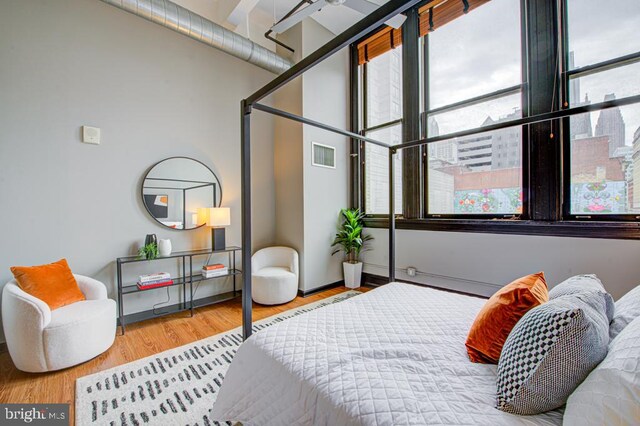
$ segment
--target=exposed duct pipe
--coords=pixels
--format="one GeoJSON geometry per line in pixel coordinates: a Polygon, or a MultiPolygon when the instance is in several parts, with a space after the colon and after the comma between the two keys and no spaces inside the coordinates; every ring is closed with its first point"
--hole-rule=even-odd
{"type": "Polygon", "coordinates": [[[257,66],[275,73],[279,74],[290,68],[292,64],[289,60],[191,11],[168,0],[100,0],[104,2],[190,37],[257,66]]]}

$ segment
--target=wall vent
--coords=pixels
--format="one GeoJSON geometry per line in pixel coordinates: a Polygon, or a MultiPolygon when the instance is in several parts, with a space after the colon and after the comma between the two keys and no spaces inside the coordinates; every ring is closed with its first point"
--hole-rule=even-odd
{"type": "Polygon", "coordinates": [[[322,167],[335,169],[335,149],[334,147],[312,142],[312,165],[322,167]]]}

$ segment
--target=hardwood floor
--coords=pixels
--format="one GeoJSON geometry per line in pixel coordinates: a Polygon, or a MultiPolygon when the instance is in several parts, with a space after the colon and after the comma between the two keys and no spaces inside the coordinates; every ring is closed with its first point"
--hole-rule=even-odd
{"type": "MultiPolygon", "coordinates": [[[[15,368],[7,351],[0,354],[0,403],[70,403],[70,419],[74,420],[75,380],[80,377],[104,370],[226,331],[241,325],[241,301],[237,299],[215,305],[198,309],[192,319],[186,312],[129,325],[124,336],[118,335],[113,346],[105,353],[81,365],[52,373],[34,374],[21,372],[15,368]]],[[[276,306],[263,306],[254,304],[253,317],[255,321],[347,291],[346,287],[339,287],[321,292],[304,298],[298,297],[288,304],[276,306]]],[[[361,287],[359,291],[367,291],[369,288],[361,287]]]]}

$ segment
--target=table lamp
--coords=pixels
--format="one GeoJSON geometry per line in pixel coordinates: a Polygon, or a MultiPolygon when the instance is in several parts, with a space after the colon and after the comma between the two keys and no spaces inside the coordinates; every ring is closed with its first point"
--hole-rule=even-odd
{"type": "Polygon", "coordinates": [[[225,227],[230,225],[230,208],[219,207],[208,208],[209,211],[207,225],[212,228],[212,248],[214,251],[219,250],[223,250],[226,248],[225,233],[225,227]]]}

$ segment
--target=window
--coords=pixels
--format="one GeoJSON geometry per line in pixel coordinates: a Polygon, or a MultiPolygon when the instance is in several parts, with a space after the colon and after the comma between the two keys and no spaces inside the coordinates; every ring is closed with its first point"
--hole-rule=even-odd
{"type": "Polygon", "coordinates": [[[569,52],[572,52],[574,64],[570,68],[587,66],[640,51],[640,39],[638,35],[638,26],[640,22],[640,3],[636,0],[610,0],[604,3],[597,0],[566,0],[566,17],[565,21],[567,26],[566,36],[569,42],[569,52]]]}
{"type": "MultiPolygon", "coordinates": [[[[597,217],[635,215],[640,214],[640,185],[634,185],[634,181],[640,183],[640,104],[632,104],[574,116],[569,119],[568,146],[569,155],[568,216],[580,219],[589,219],[597,217]]],[[[607,7],[597,0],[566,0],[566,34],[567,39],[565,57],[567,72],[567,95],[570,106],[581,106],[640,94],[640,40],[637,36],[637,30],[640,26],[640,3],[636,0],[617,0],[607,3],[607,7]],[[592,31],[596,24],[599,31],[592,31]]]]}
{"type": "MultiPolygon", "coordinates": [[[[365,110],[365,126],[362,132],[368,137],[391,145],[402,143],[402,128],[400,122],[402,115],[402,64],[401,59],[402,51],[400,46],[374,58],[362,65],[362,71],[364,75],[364,88],[367,92],[365,110]]],[[[388,214],[389,209],[388,164],[388,150],[372,144],[364,144],[364,201],[365,211],[369,214],[388,214]]],[[[402,173],[401,156],[396,155],[395,172],[395,209],[398,214],[402,214],[402,173]]]]}
{"type": "MultiPolygon", "coordinates": [[[[551,0],[544,2],[525,0],[434,0],[423,2],[406,14],[408,24],[397,30],[385,27],[352,46],[353,61],[362,80],[352,105],[360,133],[393,145],[403,141],[402,136],[420,134],[428,143],[398,152],[396,167],[396,213],[406,215],[397,219],[400,229],[640,239],[640,100],[640,60],[640,0],[551,0]],[[569,108],[568,117],[549,119],[562,110],[569,108]]],[[[376,216],[388,214],[388,150],[364,143],[354,155],[362,154],[359,188],[359,204],[369,216],[367,226],[386,227],[389,221],[376,216]]]]}
{"type": "MultiPolygon", "coordinates": [[[[428,33],[425,37],[426,54],[424,67],[427,71],[425,102],[427,122],[426,134],[429,138],[516,119],[522,117],[522,64],[520,16],[519,2],[511,0],[493,0],[478,9],[428,33]]],[[[518,215],[523,212],[522,161],[522,131],[519,126],[430,144],[426,147],[428,157],[427,168],[427,215],[467,215],[471,214],[490,215],[518,215]]]]}
{"type": "Polygon", "coordinates": [[[401,118],[402,114],[402,84],[401,80],[402,68],[400,59],[402,54],[400,46],[387,52],[373,59],[364,65],[366,98],[366,119],[365,128],[375,127],[401,118]]]}
{"type": "Polygon", "coordinates": [[[517,127],[473,136],[429,144],[428,149],[428,209],[430,214],[435,215],[495,214],[518,215],[523,212],[523,201],[521,155],[521,129],[517,127]],[[499,132],[518,143],[509,146],[493,144],[499,132]]]}
{"type": "MultiPolygon", "coordinates": [[[[365,162],[364,168],[365,184],[365,200],[366,212],[369,214],[383,214],[387,215],[389,211],[389,150],[379,146],[367,143],[364,148],[365,152],[364,154],[365,162]]],[[[401,142],[401,125],[398,124],[393,126],[367,132],[365,135],[373,139],[393,145],[401,142]]],[[[394,169],[395,173],[394,177],[395,201],[394,207],[397,214],[402,214],[402,164],[400,155],[395,155],[394,169]]]]}

